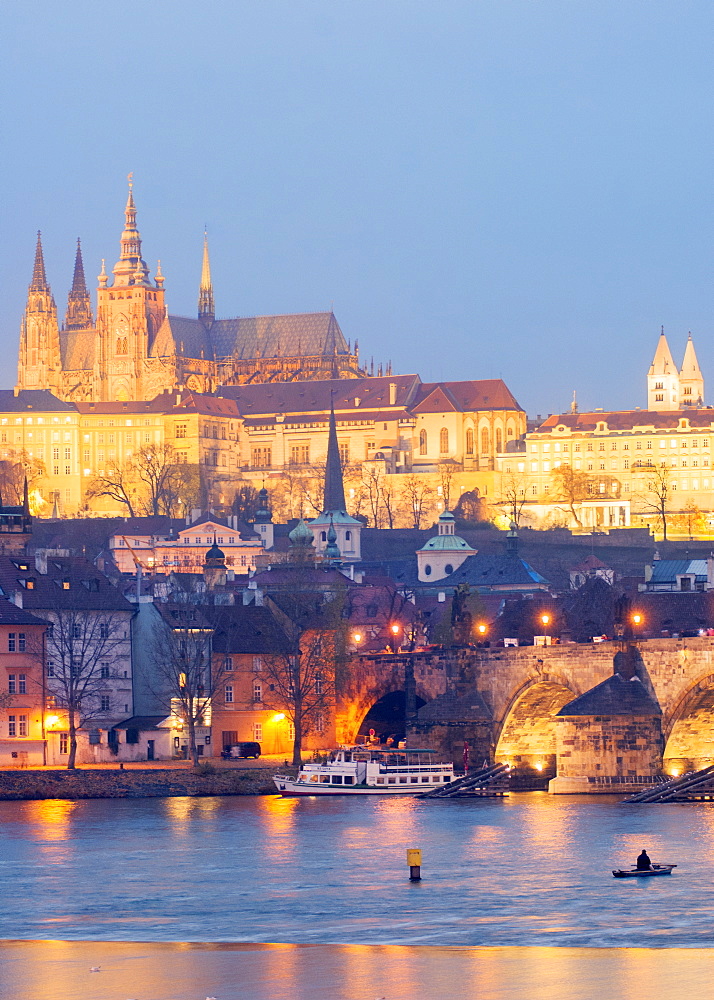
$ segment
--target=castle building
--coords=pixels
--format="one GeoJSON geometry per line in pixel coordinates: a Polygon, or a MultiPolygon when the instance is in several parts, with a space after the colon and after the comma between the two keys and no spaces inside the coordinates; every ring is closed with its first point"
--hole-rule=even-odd
{"type": "Polygon", "coordinates": [[[78,240],[73,279],[62,328],[46,273],[41,238],[38,232],[33,273],[21,326],[17,389],[47,390],[67,401],[104,401],[150,399],[179,385],[198,392],[209,392],[222,385],[334,378],[358,378],[367,373],[360,369],[357,342],[353,349],[344,338],[333,312],[290,315],[216,319],[207,238],[204,242],[197,317],[170,316],[165,299],[164,280],[159,263],[153,279],[142,255],[142,243],[136,220],[137,212],[130,183],[118,261],[109,275],[103,262],[98,280],[96,318],[93,313],[78,240]]]}

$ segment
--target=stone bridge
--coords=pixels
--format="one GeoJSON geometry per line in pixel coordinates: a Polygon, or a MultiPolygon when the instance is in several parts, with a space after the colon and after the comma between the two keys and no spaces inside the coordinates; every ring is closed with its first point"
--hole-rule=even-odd
{"type": "Polygon", "coordinates": [[[347,743],[365,731],[366,713],[401,696],[402,721],[406,712],[411,742],[425,742],[460,758],[467,739],[474,759],[502,760],[524,771],[541,772],[543,777],[586,776],[605,785],[610,779],[651,775],[663,769],[673,773],[714,762],[714,638],[701,638],[540,647],[477,649],[461,647],[405,654],[363,655],[354,659],[339,694],[336,716],[338,741],[347,743]],[[639,680],[639,702],[613,706],[622,692],[629,697],[635,689],[621,685],[613,695],[612,684],[634,676],[639,680]],[[571,707],[571,703],[590,692],[589,698],[571,707]]]}

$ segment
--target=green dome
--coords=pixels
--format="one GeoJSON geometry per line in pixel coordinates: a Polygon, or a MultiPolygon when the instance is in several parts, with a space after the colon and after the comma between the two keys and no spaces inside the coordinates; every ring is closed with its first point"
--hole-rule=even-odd
{"type": "Polygon", "coordinates": [[[304,520],[300,519],[295,527],[289,534],[289,539],[292,546],[299,547],[309,547],[313,542],[313,533],[304,520]]]}
{"type": "Polygon", "coordinates": [[[422,548],[421,551],[435,551],[472,550],[470,545],[462,538],[456,535],[437,535],[429,539],[422,548]]]}

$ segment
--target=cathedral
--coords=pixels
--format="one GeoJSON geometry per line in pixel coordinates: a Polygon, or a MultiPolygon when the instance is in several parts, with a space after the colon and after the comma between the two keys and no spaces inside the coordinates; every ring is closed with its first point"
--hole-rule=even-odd
{"type": "Polygon", "coordinates": [[[170,316],[165,300],[164,280],[159,263],[153,281],[142,255],[132,186],[130,181],[119,259],[109,276],[103,263],[98,279],[96,319],[87,287],[80,245],[78,240],[72,285],[63,324],[59,324],[56,305],[46,275],[40,234],[38,233],[33,273],[21,326],[17,389],[48,390],[65,401],[147,400],[179,386],[198,392],[211,392],[221,386],[260,382],[278,382],[361,377],[368,373],[360,368],[357,341],[352,349],[344,337],[333,312],[216,319],[207,240],[204,235],[203,258],[196,317],[170,316]]]}

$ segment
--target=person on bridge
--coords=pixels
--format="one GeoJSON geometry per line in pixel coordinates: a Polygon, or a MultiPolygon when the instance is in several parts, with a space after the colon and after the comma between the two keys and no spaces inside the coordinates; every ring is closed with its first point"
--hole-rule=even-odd
{"type": "Polygon", "coordinates": [[[639,856],[638,856],[636,864],[637,866],[637,870],[651,870],[651,862],[649,857],[644,848],[639,856]]]}

